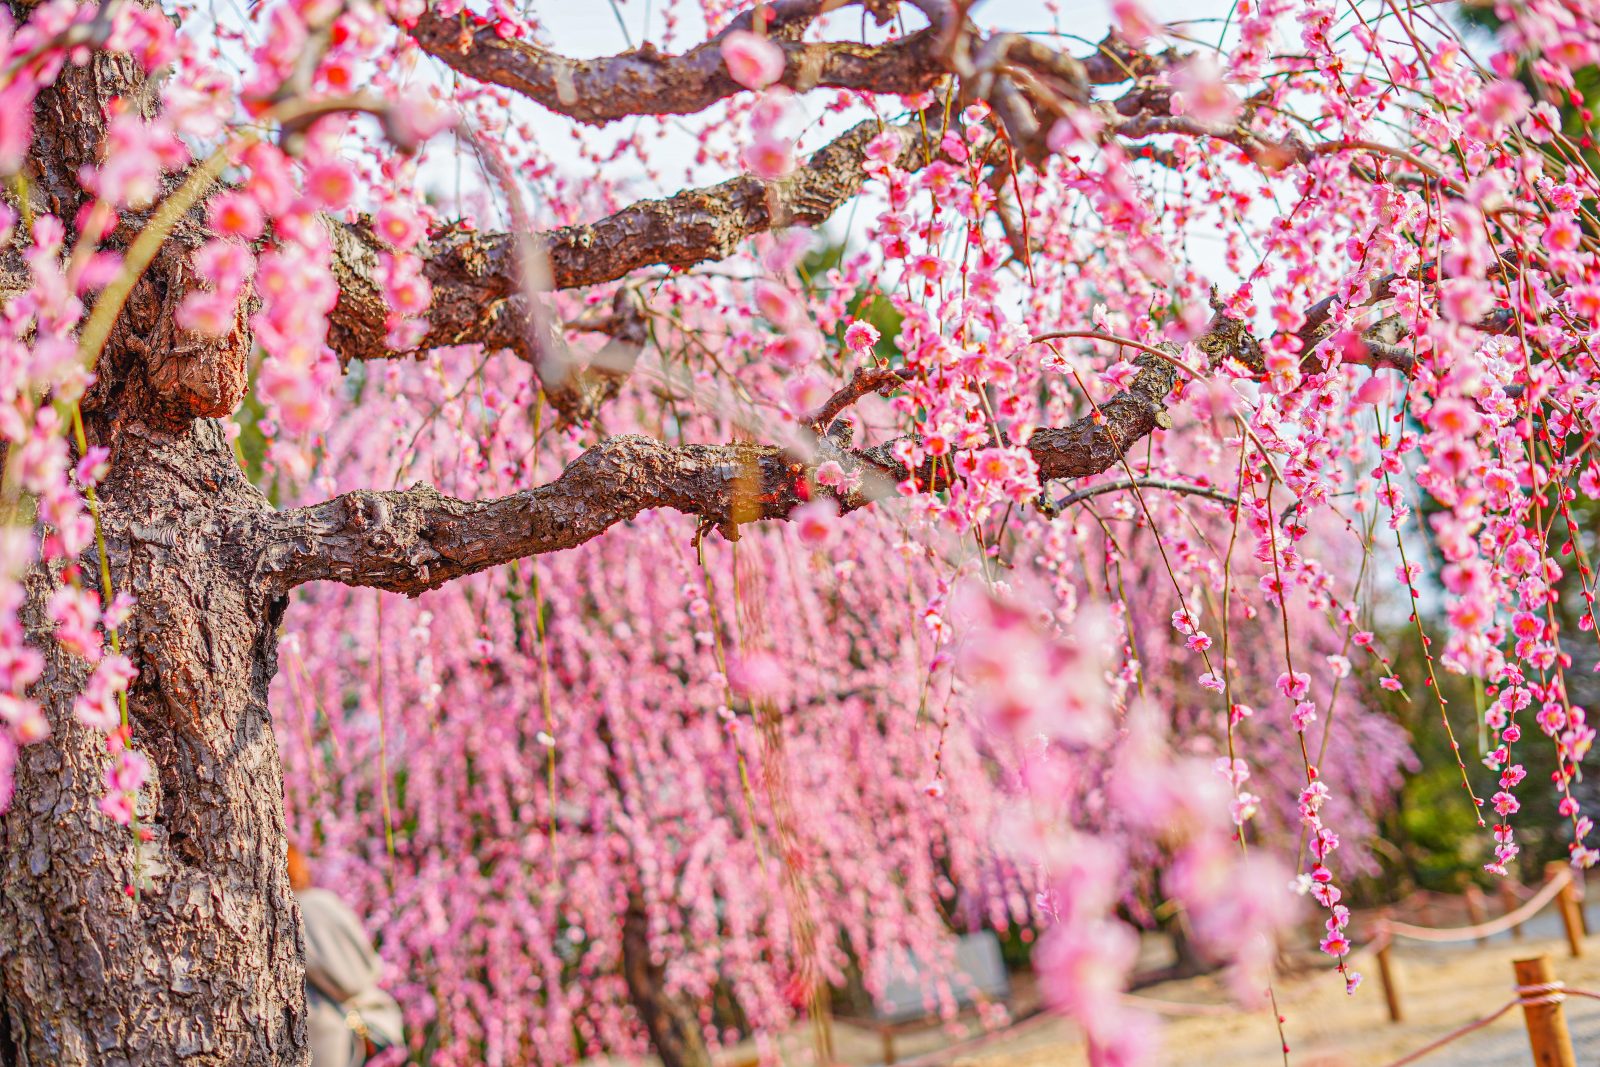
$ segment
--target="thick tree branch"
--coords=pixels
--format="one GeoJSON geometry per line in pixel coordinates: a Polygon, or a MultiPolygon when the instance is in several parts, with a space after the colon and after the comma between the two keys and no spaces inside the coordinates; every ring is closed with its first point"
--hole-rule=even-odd
{"type": "MultiPolygon", "coordinates": [[[[923,145],[921,123],[885,127],[869,120],[844,133],[784,180],[768,181],[747,175],[659,200],[643,200],[596,222],[523,237],[453,229],[437,237],[424,249],[426,274],[434,289],[427,334],[413,352],[459,343],[479,343],[536,358],[519,255],[528,247],[547,257],[548,285],[567,289],[613,281],[640,267],[659,265],[680,269],[727,257],[752,235],[787,225],[817,226],[855,196],[864,182],[865,147],[881,131],[901,139],[900,167],[915,170],[936,156],[923,145]]],[[[924,88],[943,70],[963,71],[962,99],[992,99],[1013,143],[1029,158],[1036,156],[1056,112],[1087,103],[1090,84],[1136,83],[1124,99],[1150,105],[1149,77],[1170,63],[1172,56],[1150,57],[1109,39],[1088,59],[1080,60],[1017,34],[984,38],[945,0],[916,2],[932,22],[929,29],[883,46],[801,44],[796,38],[829,4],[821,0],[782,0],[766,6],[769,34],[787,53],[786,85],[839,84],[883,94],[924,88]]],[[[718,36],[682,56],[668,57],[642,50],[597,60],[573,61],[526,42],[503,40],[490,28],[464,29],[464,22],[428,13],[411,30],[423,46],[466,73],[518,89],[579,120],[601,122],[624,115],[696,110],[739,89],[727,75],[718,36]]],[[[375,276],[382,245],[369,227],[339,227],[334,240],[342,296],[332,318],[331,343],[343,362],[412,354],[392,351],[385,342],[387,309],[375,276]]],[[[895,3],[875,0],[863,4],[879,20],[892,14],[895,3]]],[[[748,11],[725,31],[749,26],[748,11]]]]}
{"type": "MultiPolygon", "coordinates": [[[[575,547],[646,510],[668,508],[700,518],[702,531],[713,526],[736,540],[740,524],[788,517],[798,506],[826,490],[816,484],[816,468],[830,459],[844,467],[854,487],[834,495],[844,513],[893,495],[909,479],[919,491],[937,491],[951,484],[953,466],[946,457],[930,458],[913,471],[896,459],[896,441],[857,450],[835,436],[818,436],[815,454],[800,457],[778,446],[746,444],[669,446],[643,436],[612,437],[581,454],[554,482],[492,501],[472,502],[447,497],[423,483],[404,491],[356,491],[310,507],[275,513],[260,523],[255,551],[257,580],[274,596],[310,581],[329,580],[416,595],[452,580],[521,558],[575,547]]],[[[1165,403],[1178,378],[1170,357],[1145,352],[1134,361],[1140,369],[1127,388],[1069,427],[1038,429],[1026,443],[1042,480],[1088,478],[1119,465],[1136,442],[1172,424],[1165,403]]],[[[1218,312],[1196,343],[1214,365],[1227,357],[1258,364],[1259,348],[1243,324],[1218,312]]],[[[869,376],[860,376],[830,401],[861,396],[869,376]]]]}
{"type": "Polygon", "coordinates": [[[307,581],[331,580],[413,594],[518,558],[575,547],[650,508],[669,508],[728,525],[786,515],[801,502],[794,489],[804,474],[804,464],[788,459],[778,447],[744,445],[671,447],[641,436],[617,436],[591,448],[571,463],[556,482],[484,503],[447,498],[425,484],[395,492],[360,491],[268,518],[258,560],[258,576],[269,588],[282,591],[307,581]]]}
{"type": "MultiPolygon", "coordinates": [[[[1011,34],[985,36],[963,18],[966,5],[940,0],[912,0],[930,21],[928,28],[879,46],[846,41],[804,42],[801,35],[822,13],[845,5],[825,0],[780,0],[764,5],[765,31],[785,55],[785,68],[777,83],[800,93],[818,87],[907,96],[929,88],[948,72],[975,81],[976,96],[988,95],[997,78],[1026,81],[1035,107],[1048,95],[1086,103],[1085,87],[1146,79],[1166,69],[1172,56],[1151,56],[1109,36],[1089,55],[1079,59],[1026,35],[1011,34]]],[[[495,26],[468,13],[445,18],[429,11],[408,31],[423,49],[459,73],[515,91],[560,114],[595,126],[636,115],[695,114],[745,89],[730,77],[720,49],[729,32],[752,29],[754,11],[741,13],[721,32],[682,55],[661,54],[649,43],[620,55],[574,60],[527,40],[502,38],[495,26]]],[[[898,0],[866,0],[860,3],[880,24],[891,20],[898,0]]]]}
{"type": "Polygon", "coordinates": [[[816,152],[807,163],[785,178],[769,181],[745,174],[708,188],[685,191],[663,200],[644,200],[593,224],[569,227],[549,233],[538,244],[549,255],[553,286],[569,289],[614,280],[640,267],[656,265],[684,268],[729,256],[750,236],[783,226],[818,226],[858,193],[867,179],[863,166],[867,144],[881,133],[896,137],[900,145],[899,166],[914,170],[929,159],[919,148],[923,131],[914,123],[885,126],[871,120],[860,123],[816,152]]]}
{"type": "Polygon", "coordinates": [[[1100,406],[1097,412],[1063,429],[1045,428],[1035,432],[1028,446],[1039,468],[1040,481],[1089,477],[1120,463],[1130,447],[1156,430],[1169,428],[1172,423],[1164,404],[1178,377],[1171,363],[1144,353],[1133,362],[1141,368],[1127,389],[1100,406]]]}
{"type": "MultiPolygon", "coordinates": [[[[867,178],[863,166],[867,144],[882,132],[899,138],[901,166],[914,170],[929,158],[920,149],[921,130],[914,123],[883,127],[870,120],[852,128],[819,150],[791,175],[774,181],[743,175],[709,187],[684,191],[666,199],[640,201],[598,221],[534,235],[531,247],[548,258],[550,283],[556,288],[572,288],[614,281],[639,268],[654,265],[683,268],[729,256],[749,237],[780,226],[818,226],[857,194],[867,178]]],[[[529,320],[516,236],[453,229],[435,238],[424,251],[426,275],[433,286],[428,332],[418,350],[463,343],[482,343],[530,358],[529,320]]],[[[378,257],[384,246],[368,227],[333,224],[335,262],[342,293],[332,316],[330,343],[343,362],[399,356],[385,343],[387,308],[378,280],[378,257]]]]}
{"type": "MultiPolygon", "coordinates": [[[[514,90],[549,109],[583,123],[600,125],[635,115],[692,115],[744,90],[730,75],[720,49],[725,36],[736,29],[748,29],[751,19],[748,11],[718,35],[682,55],[662,54],[649,45],[615,56],[581,60],[568,58],[531,42],[502,38],[492,24],[465,24],[463,17],[447,18],[428,12],[409,31],[422,49],[468,77],[514,90]]],[[[843,42],[801,42],[797,36],[827,5],[820,0],[789,4],[768,32],[786,57],[786,67],[778,83],[799,92],[820,87],[884,94],[913,94],[928,88],[945,73],[934,51],[931,29],[880,46],[843,42]]]]}
{"type": "Polygon", "coordinates": [[[396,352],[386,341],[389,308],[380,286],[379,259],[385,247],[367,225],[352,226],[329,220],[335,272],[341,292],[330,321],[329,343],[342,362],[407,356],[455,344],[480,343],[490,350],[509,349],[522,358],[531,359],[530,335],[531,321],[509,271],[511,264],[493,254],[487,238],[481,235],[474,241],[446,236],[425,251],[424,271],[434,290],[427,316],[428,331],[416,349],[396,352]]]}
{"type": "MultiPolygon", "coordinates": [[[[785,517],[819,491],[813,476],[818,463],[834,458],[860,481],[838,499],[842,511],[856,510],[893,493],[911,473],[894,458],[893,442],[864,450],[845,449],[824,437],[815,456],[800,459],[780,447],[744,444],[669,446],[641,436],[617,436],[582,453],[553,483],[495,500],[471,502],[450,498],[421,483],[406,491],[356,491],[310,507],[277,513],[262,522],[256,552],[258,581],[276,595],[309,581],[330,580],[415,595],[448,582],[519,558],[572,548],[649,509],[668,508],[692,515],[735,539],[740,524],[785,517]]],[[[1067,428],[1036,431],[1028,445],[1044,479],[1084,477],[1110,469],[1138,439],[1171,423],[1163,402],[1177,380],[1172,366],[1154,356],[1140,356],[1141,370],[1127,390],[1067,428]]],[[[949,484],[948,467],[929,461],[915,472],[917,486],[926,492],[949,484]]]]}

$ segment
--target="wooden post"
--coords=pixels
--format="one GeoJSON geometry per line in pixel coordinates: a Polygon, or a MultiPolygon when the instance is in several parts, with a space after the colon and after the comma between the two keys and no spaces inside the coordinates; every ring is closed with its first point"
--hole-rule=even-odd
{"type": "Polygon", "coordinates": [[[1586,905],[1587,893],[1587,873],[1585,869],[1573,868],[1574,888],[1573,897],[1576,903],[1576,911],[1582,935],[1587,938],[1591,933],[1587,917],[1586,905]]]}
{"type": "Polygon", "coordinates": [[[1531,959],[1515,960],[1514,967],[1535,1067],[1576,1067],[1576,1060],[1561,1001],[1548,999],[1548,993],[1539,990],[1555,982],[1549,955],[1531,959]]]}
{"type": "MultiPolygon", "coordinates": [[[[1475,926],[1483,924],[1486,918],[1486,913],[1484,895],[1481,889],[1474,883],[1468,883],[1464,893],[1465,904],[1470,924],[1475,926]]],[[[1488,940],[1486,936],[1477,938],[1477,945],[1484,946],[1488,940]]]]}
{"type": "Polygon", "coordinates": [[[1571,957],[1580,958],[1583,954],[1583,934],[1581,914],[1581,906],[1575,896],[1572,885],[1568,883],[1559,893],[1563,919],[1571,957]]]}
{"type": "MultiPolygon", "coordinates": [[[[1506,914],[1514,912],[1520,904],[1512,883],[1509,879],[1505,879],[1500,882],[1499,891],[1502,906],[1506,914]]],[[[1524,936],[1523,926],[1519,923],[1510,928],[1513,939],[1520,941],[1524,936]]]]}
{"type": "MultiPolygon", "coordinates": [[[[1583,934],[1580,915],[1580,906],[1573,881],[1569,878],[1558,891],[1556,901],[1565,932],[1571,957],[1578,958],[1583,955],[1583,934]]],[[[1563,871],[1568,869],[1566,863],[1556,862],[1547,866],[1546,870],[1549,877],[1559,877],[1563,871]]]]}
{"type": "Polygon", "coordinates": [[[1376,956],[1380,978],[1391,1022],[1398,1023],[1404,1019],[1391,958],[1391,943],[1387,940],[1377,949],[1376,956]]]}

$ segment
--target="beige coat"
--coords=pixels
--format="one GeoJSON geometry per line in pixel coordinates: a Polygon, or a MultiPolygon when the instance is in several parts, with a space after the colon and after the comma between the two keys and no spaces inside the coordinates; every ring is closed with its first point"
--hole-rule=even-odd
{"type": "Polygon", "coordinates": [[[313,888],[298,893],[306,940],[307,989],[312,1067],[357,1067],[365,1061],[365,1043],[355,1027],[364,1026],[380,1043],[399,1044],[404,1040],[399,1007],[377,984],[382,966],[356,914],[331,891],[313,888]]]}

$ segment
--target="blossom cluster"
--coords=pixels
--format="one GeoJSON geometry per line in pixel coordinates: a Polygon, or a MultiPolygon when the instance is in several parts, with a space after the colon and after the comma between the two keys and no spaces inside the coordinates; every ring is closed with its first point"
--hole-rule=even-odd
{"type": "MultiPolygon", "coordinates": [[[[79,692],[71,708],[71,726],[106,734],[104,814],[125,825],[133,819],[133,800],[150,772],[146,758],[130,747],[119,703],[138,672],[115,646],[114,635],[130,604],[101,583],[91,559],[97,527],[87,495],[109,473],[107,452],[72,441],[80,400],[93,381],[93,365],[81,358],[77,335],[84,325],[87,300],[118,276],[121,256],[99,247],[117,210],[148,204],[164,171],[188,161],[185,147],[125,111],[109,118],[107,159],[82,174],[83,186],[94,198],[77,220],[0,207],[0,241],[20,249],[26,287],[9,295],[0,318],[0,455],[6,459],[0,486],[0,811],[9,804],[19,747],[46,742],[55,727],[33,690],[50,675],[75,679],[79,692]],[[24,578],[35,567],[50,575],[47,583],[34,587],[47,621],[43,642],[31,641],[24,619],[31,592],[24,578]],[[34,512],[31,526],[19,520],[25,506],[34,512]]],[[[8,12],[0,13],[0,113],[0,173],[15,175],[26,165],[35,99],[70,67],[89,58],[81,39],[128,53],[149,72],[171,61],[177,47],[172,27],[157,11],[133,6],[101,14],[92,6],[58,0],[35,7],[20,26],[8,12]]]]}

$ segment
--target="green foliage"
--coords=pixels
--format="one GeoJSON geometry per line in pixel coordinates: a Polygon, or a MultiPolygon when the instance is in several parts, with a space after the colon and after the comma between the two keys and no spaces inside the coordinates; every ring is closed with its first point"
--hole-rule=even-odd
{"type": "MultiPolygon", "coordinates": [[[[844,330],[850,320],[864,321],[877,329],[881,336],[874,349],[875,356],[885,364],[895,365],[901,362],[894,342],[900,330],[903,317],[884,294],[873,288],[867,288],[857,293],[847,304],[847,321],[842,323],[828,336],[836,350],[842,350],[844,330]]],[[[827,287],[826,272],[839,268],[847,249],[840,244],[824,246],[808,253],[799,266],[800,275],[813,293],[824,293],[827,287]]]]}
{"type": "MultiPolygon", "coordinates": [[[[1397,885],[1406,883],[1441,892],[1457,892],[1470,880],[1487,887],[1497,881],[1481,869],[1491,856],[1490,830],[1477,827],[1441,718],[1439,701],[1426,682],[1428,675],[1414,627],[1408,622],[1379,633],[1378,642],[1394,660],[1394,673],[1403,681],[1409,701],[1399,694],[1384,694],[1389,710],[1408,731],[1423,770],[1407,778],[1396,807],[1382,822],[1383,836],[1391,847],[1378,849],[1384,868],[1381,884],[1371,887],[1377,897],[1393,898],[1397,885]]],[[[1556,767],[1554,744],[1534,725],[1532,708],[1518,717],[1525,733],[1513,750],[1514,761],[1524,764],[1528,776],[1514,792],[1523,807],[1510,818],[1522,850],[1513,873],[1524,882],[1538,881],[1545,863],[1566,858],[1572,827],[1555,811],[1559,796],[1551,783],[1556,767]]],[[[1497,820],[1487,801],[1497,789],[1497,776],[1481,763],[1489,740],[1482,729],[1482,711],[1493,699],[1470,680],[1439,668],[1437,675],[1466,770],[1474,789],[1485,802],[1485,820],[1491,824],[1497,820]]],[[[1575,557],[1560,553],[1566,539],[1559,520],[1550,534],[1550,553],[1564,568],[1557,613],[1563,631],[1587,642],[1563,649],[1575,660],[1565,672],[1572,704],[1594,709],[1600,696],[1592,668],[1600,654],[1592,635],[1581,632],[1576,622],[1584,607],[1575,557]]],[[[1595,531],[1600,531],[1600,509],[1581,495],[1572,504],[1574,521],[1586,534],[1584,552],[1592,559],[1595,531]]],[[[1446,628],[1442,596],[1424,608],[1424,628],[1440,642],[1446,628]]],[[[1594,801],[1594,786],[1582,780],[1573,787],[1587,809],[1594,801]]],[[[1426,527],[1426,507],[1420,517],[1426,527]]]]}
{"type": "MultiPolygon", "coordinates": [[[[1579,146],[1589,170],[1600,170],[1600,155],[1589,141],[1584,111],[1592,111],[1600,97],[1600,68],[1589,67],[1574,71],[1575,90],[1582,101],[1581,105],[1575,104],[1570,95],[1543,85],[1536,76],[1531,63],[1524,61],[1517,71],[1517,78],[1535,100],[1548,99],[1557,106],[1561,114],[1562,133],[1579,146]]],[[[1502,23],[1494,5],[1486,3],[1463,3],[1457,7],[1457,19],[1477,37],[1490,38],[1502,23]]],[[[1558,173],[1567,166],[1568,160],[1563,153],[1546,145],[1544,150],[1558,173]]],[[[1593,232],[1591,221],[1585,218],[1580,222],[1588,232],[1593,232]]]]}
{"type": "Polygon", "coordinates": [[[235,453],[252,484],[263,487],[275,506],[279,504],[274,486],[263,486],[264,476],[264,463],[267,443],[259,425],[266,412],[262,404],[253,390],[247,392],[238,410],[234,413],[233,420],[239,429],[239,435],[234,444],[235,453]]]}

